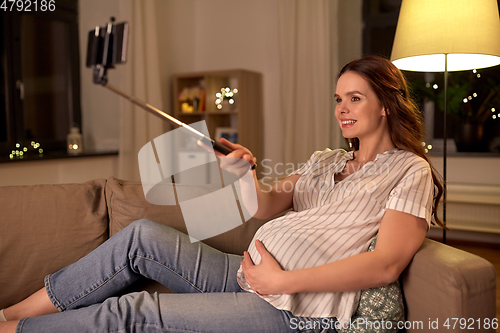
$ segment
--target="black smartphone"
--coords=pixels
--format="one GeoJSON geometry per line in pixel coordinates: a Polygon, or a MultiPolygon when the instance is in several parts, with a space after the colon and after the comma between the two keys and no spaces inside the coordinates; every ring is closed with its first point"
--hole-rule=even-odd
{"type": "Polygon", "coordinates": [[[89,31],[88,36],[86,67],[95,67],[114,68],[114,65],[125,63],[127,58],[127,46],[128,42],[129,26],[128,22],[114,23],[113,20],[104,27],[96,26],[94,30],[89,31]]]}

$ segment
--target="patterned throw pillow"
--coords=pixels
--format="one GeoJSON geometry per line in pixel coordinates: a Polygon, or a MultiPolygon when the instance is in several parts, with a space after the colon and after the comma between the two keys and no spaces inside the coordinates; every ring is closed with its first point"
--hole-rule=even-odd
{"type": "MultiPolygon", "coordinates": [[[[397,332],[398,321],[404,321],[404,310],[403,297],[400,285],[399,280],[385,286],[361,290],[359,305],[357,310],[351,319],[351,327],[346,329],[338,329],[338,333],[382,333],[397,332]]],[[[377,235],[370,245],[367,251],[373,251],[375,247],[377,235]]]]}

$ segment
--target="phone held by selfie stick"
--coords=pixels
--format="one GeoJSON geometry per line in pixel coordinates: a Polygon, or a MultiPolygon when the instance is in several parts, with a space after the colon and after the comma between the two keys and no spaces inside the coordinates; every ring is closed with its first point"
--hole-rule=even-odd
{"type": "MultiPolygon", "coordinates": [[[[228,156],[233,150],[223,145],[161,110],[139,99],[124,92],[108,83],[107,72],[108,68],[113,68],[117,64],[122,64],[126,62],[126,56],[128,40],[129,26],[128,22],[114,23],[115,19],[112,17],[110,22],[104,27],[96,26],[94,30],[89,31],[88,39],[86,67],[93,67],[93,83],[102,85],[112,91],[128,100],[132,103],[151,113],[169,121],[174,124],[187,130],[193,135],[206,145],[223,154],[228,156]]],[[[251,169],[256,169],[254,164],[251,169]]]]}

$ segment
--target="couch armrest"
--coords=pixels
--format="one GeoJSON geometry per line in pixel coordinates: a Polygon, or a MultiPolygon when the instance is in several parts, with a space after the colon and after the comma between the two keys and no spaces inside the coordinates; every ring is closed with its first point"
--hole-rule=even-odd
{"type": "Polygon", "coordinates": [[[454,332],[461,332],[459,321],[453,330],[454,318],[463,318],[476,330],[493,332],[493,329],[485,330],[485,322],[495,319],[496,283],[496,274],[493,265],[483,258],[426,238],[410,264],[401,276],[407,312],[407,322],[421,324],[420,330],[415,324],[412,330],[408,328],[407,332],[439,331],[454,332]],[[443,326],[448,319],[449,326],[443,326]]]}

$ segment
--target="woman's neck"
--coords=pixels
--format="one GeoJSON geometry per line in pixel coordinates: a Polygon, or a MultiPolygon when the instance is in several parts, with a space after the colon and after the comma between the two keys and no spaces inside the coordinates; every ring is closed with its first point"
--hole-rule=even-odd
{"type": "Polygon", "coordinates": [[[396,148],[392,140],[388,139],[377,142],[372,141],[368,142],[362,142],[360,139],[359,148],[354,155],[355,160],[360,163],[364,164],[370,161],[372,161],[376,158],[377,154],[396,148]]]}

